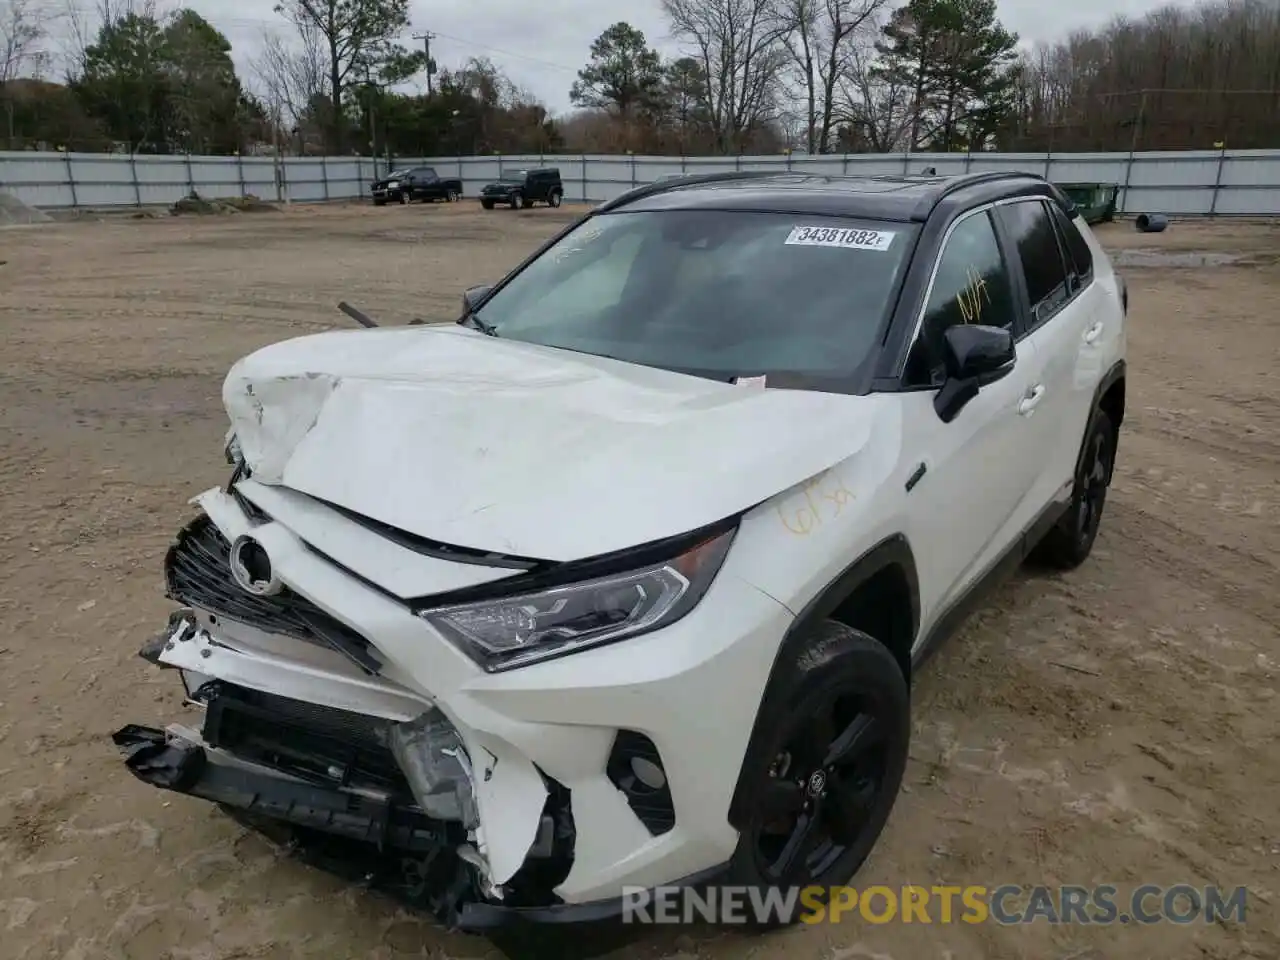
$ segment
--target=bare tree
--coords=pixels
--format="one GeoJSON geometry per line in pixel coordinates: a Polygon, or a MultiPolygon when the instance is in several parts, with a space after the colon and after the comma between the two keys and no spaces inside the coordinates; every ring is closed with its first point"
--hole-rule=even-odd
{"type": "Polygon", "coordinates": [[[0,88],[20,75],[22,71],[33,63],[41,52],[38,48],[45,36],[47,15],[44,9],[36,6],[31,0],[0,0],[0,88]]]}
{"type": "Polygon", "coordinates": [[[837,120],[837,88],[850,67],[856,41],[879,26],[875,18],[889,0],[780,0],[777,14],[785,30],[784,44],[801,85],[807,109],[807,146],[810,153],[828,153],[832,148],[832,136],[837,120]]]}
{"type": "Polygon", "coordinates": [[[416,59],[396,43],[396,39],[409,22],[409,0],[279,0],[274,9],[292,22],[300,34],[308,30],[317,32],[323,37],[330,103],[330,149],[338,153],[344,152],[347,131],[343,114],[343,94],[358,77],[368,82],[374,74],[385,74],[390,70],[411,72],[416,59]]]}
{"type": "Polygon", "coordinates": [[[274,30],[264,36],[260,54],[250,64],[263,103],[277,126],[285,123],[296,129],[326,90],[328,65],[323,36],[313,27],[301,24],[296,31],[295,42],[291,43],[274,30]]]}
{"type": "Polygon", "coordinates": [[[663,7],[675,35],[693,48],[693,56],[699,61],[706,79],[708,110],[718,149],[725,153],[740,150],[748,134],[773,118],[780,75],[788,57],[783,42],[788,26],[776,14],[776,0],[662,0],[663,7]]]}
{"type": "Polygon", "coordinates": [[[837,80],[838,88],[835,95],[838,122],[850,127],[852,143],[844,144],[845,149],[891,152],[902,148],[913,122],[913,91],[907,86],[884,77],[876,69],[876,53],[873,40],[868,36],[851,45],[843,70],[837,80]]]}

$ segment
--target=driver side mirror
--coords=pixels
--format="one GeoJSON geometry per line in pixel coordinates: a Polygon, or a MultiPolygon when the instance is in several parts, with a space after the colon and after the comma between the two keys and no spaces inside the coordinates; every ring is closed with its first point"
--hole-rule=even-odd
{"type": "Polygon", "coordinates": [[[492,285],[482,285],[468,288],[463,295],[464,315],[469,315],[477,309],[491,290],[493,289],[492,285]]]}
{"type": "Polygon", "coordinates": [[[951,422],[969,401],[978,395],[980,388],[1001,378],[1011,371],[1016,360],[1016,350],[1012,333],[1004,328],[981,325],[955,324],[944,331],[944,362],[947,378],[934,400],[935,411],[943,422],[951,422]]]}

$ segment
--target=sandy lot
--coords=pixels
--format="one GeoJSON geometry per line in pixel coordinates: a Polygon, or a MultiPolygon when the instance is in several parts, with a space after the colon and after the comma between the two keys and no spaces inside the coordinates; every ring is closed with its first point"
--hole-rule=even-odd
{"type": "MultiPolygon", "coordinates": [[[[486,940],[444,934],[396,905],[294,862],[205,805],[142,786],[123,769],[106,737],[125,721],[160,723],[183,716],[177,682],[135,658],[136,649],[167,615],[159,566],[169,538],[190,513],[185,498],[225,479],[220,379],[234,359],[266,343],[346,324],[333,305],[344,297],[391,324],[419,316],[450,320],[464,287],[498,277],[573,214],[569,211],[485,214],[467,207],[335,208],[218,218],[64,224],[0,231],[0,506],[0,957],[192,960],[497,956],[486,940]]],[[[1250,887],[1248,923],[1096,927],[841,923],[755,938],[701,930],[639,932],[610,956],[780,960],[1158,957],[1167,960],[1280,956],[1280,701],[1275,693],[1280,666],[1280,226],[1176,223],[1162,236],[1144,237],[1119,224],[1103,231],[1109,246],[1185,255],[1128,267],[1132,302],[1130,399],[1114,489],[1093,559],[1069,577],[1023,573],[927,667],[917,686],[913,763],[886,834],[859,878],[859,884],[1152,883],[1250,887]],[[1217,266],[1198,253],[1244,253],[1250,260],[1217,266]]]]}

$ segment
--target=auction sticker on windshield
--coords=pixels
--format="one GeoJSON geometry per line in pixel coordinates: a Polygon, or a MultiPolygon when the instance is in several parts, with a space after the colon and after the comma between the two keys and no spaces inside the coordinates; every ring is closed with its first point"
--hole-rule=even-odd
{"type": "Polygon", "coordinates": [[[801,245],[835,247],[884,251],[888,250],[895,236],[893,232],[863,229],[823,227],[813,226],[795,226],[785,241],[785,245],[801,245]]]}

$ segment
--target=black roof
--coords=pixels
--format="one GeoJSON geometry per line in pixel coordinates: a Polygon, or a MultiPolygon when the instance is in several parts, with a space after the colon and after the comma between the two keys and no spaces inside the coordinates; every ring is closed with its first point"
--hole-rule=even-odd
{"type": "Polygon", "coordinates": [[[744,172],[703,175],[664,180],[634,189],[599,208],[600,212],[623,208],[634,210],[701,209],[758,211],[841,216],[900,221],[924,221],[945,201],[968,207],[1011,196],[1047,196],[1062,204],[1069,214],[1075,210],[1059,189],[1035,174],[1012,172],[977,173],[953,176],[834,176],[789,172],[744,172]]]}

